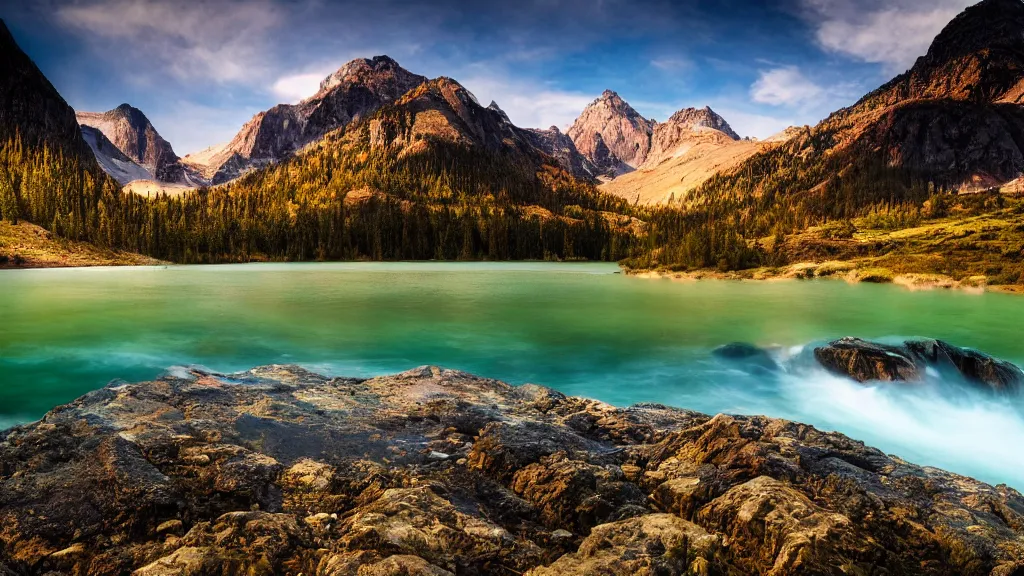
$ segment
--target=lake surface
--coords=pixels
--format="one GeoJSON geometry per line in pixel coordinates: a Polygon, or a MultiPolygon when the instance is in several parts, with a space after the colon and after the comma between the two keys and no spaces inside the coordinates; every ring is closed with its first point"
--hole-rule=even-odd
{"type": "Polygon", "coordinates": [[[129,381],[152,379],[173,366],[197,364],[225,373],[273,363],[295,363],[331,375],[368,376],[398,372],[423,364],[442,365],[518,384],[531,382],[621,405],[651,401],[713,413],[768,414],[840,431],[909,460],[1024,489],[1024,410],[1020,401],[977,394],[935,375],[923,387],[864,386],[824,373],[810,357],[813,344],[848,335],[885,340],[933,336],[1019,363],[1024,362],[1024,298],[1009,295],[906,291],[896,287],[836,282],[679,282],[639,279],[617,274],[617,266],[600,264],[354,263],[2,271],[0,279],[0,428],[39,418],[47,410],[118,378],[129,381]],[[711,356],[711,349],[736,340],[770,346],[785,368],[778,376],[754,373],[711,356]]]}

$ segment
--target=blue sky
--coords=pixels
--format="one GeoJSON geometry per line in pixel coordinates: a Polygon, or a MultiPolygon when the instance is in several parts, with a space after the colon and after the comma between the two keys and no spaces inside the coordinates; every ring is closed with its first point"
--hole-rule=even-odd
{"type": "Polygon", "coordinates": [[[461,81],[485,104],[495,99],[517,125],[528,127],[568,126],[584,107],[605,89],[615,90],[642,114],[662,121],[679,108],[709,105],[725,117],[742,136],[765,137],[787,126],[814,123],[909,67],[946,23],[971,2],[963,0],[723,0],[719,1],[523,0],[492,2],[381,0],[373,1],[275,0],[0,0],[3,16],[20,44],[75,109],[103,112],[125,101],[143,110],[180,156],[228,140],[254,114],[280,102],[295,102],[314,93],[321,79],[350,59],[387,53],[411,71],[432,77],[446,75],[461,81]]]}

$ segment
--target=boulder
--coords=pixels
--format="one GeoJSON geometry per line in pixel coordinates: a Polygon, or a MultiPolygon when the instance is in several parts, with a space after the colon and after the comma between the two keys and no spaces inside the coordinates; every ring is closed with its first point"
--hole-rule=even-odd
{"type": "Polygon", "coordinates": [[[851,377],[860,382],[877,381],[912,381],[921,379],[919,368],[905,348],[874,343],[857,338],[848,337],[832,342],[826,346],[815,348],[814,355],[820,364],[834,373],[851,377]]]}
{"type": "Polygon", "coordinates": [[[857,338],[847,337],[815,349],[813,354],[820,364],[835,373],[851,377],[860,382],[877,381],[910,381],[921,380],[924,368],[930,367],[958,373],[965,381],[996,392],[1011,392],[1019,390],[1024,382],[1024,371],[1013,364],[974,350],[955,346],[940,340],[911,340],[897,346],[874,343],[857,338]]]}
{"type": "Polygon", "coordinates": [[[1024,381],[1024,372],[1013,364],[974,350],[957,347],[940,340],[906,341],[905,346],[910,353],[920,361],[938,367],[951,367],[961,374],[966,381],[997,391],[1018,391],[1024,381]]]}
{"type": "Polygon", "coordinates": [[[777,371],[779,367],[777,363],[771,355],[765,350],[751,344],[745,343],[737,342],[724,345],[714,349],[712,353],[713,356],[735,362],[735,363],[744,365],[771,372],[777,371]]]}

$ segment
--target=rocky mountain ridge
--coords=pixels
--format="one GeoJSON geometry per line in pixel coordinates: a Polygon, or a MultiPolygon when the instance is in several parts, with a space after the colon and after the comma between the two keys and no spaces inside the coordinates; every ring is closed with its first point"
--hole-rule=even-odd
{"type": "MultiPolygon", "coordinates": [[[[953,19],[934,40],[926,55],[918,59],[911,69],[872,92],[851,107],[838,111],[800,136],[764,154],[794,158],[794,162],[780,165],[775,159],[757,155],[727,178],[723,178],[707,195],[716,196],[739,189],[756,191],[786,183],[785,193],[812,193],[834,183],[837,174],[851,176],[876,172],[881,168],[898,172],[905,181],[922,180],[937,188],[969,192],[996,188],[1024,174],[1024,108],[1020,106],[1024,75],[1024,4],[1018,0],[982,0],[953,19]],[[753,181],[739,183],[745,177],[753,181]]],[[[900,194],[897,189],[887,195],[900,194]]]]}
{"type": "Polygon", "coordinates": [[[373,379],[329,378],[292,366],[269,366],[230,376],[183,368],[149,383],[129,384],[118,381],[51,412],[39,422],[0,432],[0,572],[67,574],[369,574],[385,576],[518,573],[533,576],[588,574],[734,575],[893,574],[1011,576],[1024,569],[1024,496],[1006,485],[992,486],[933,468],[919,467],[836,433],[778,419],[704,414],[653,404],[619,408],[532,385],[517,387],[433,366],[373,379]]]}
{"type": "Polygon", "coordinates": [[[323,80],[317,93],[295,105],[282,104],[260,113],[250,120],[228,144],[205,151],[201,154],[187,156],[182,160],[216,185],[227,182],[250,170],[280,161],[321,138],[329,132],[369,116],[385,104],[392,102],[428,80],[424,77],[411,73],[387,56],[378,56],[371,59],[358,59],[351,61],[323,80]]]}
{"type": "Polygon", "coordinates": [[[579,154],[595,168],[594,174],[606,181],[602,187],[605,191],[635,202],[648,203],[665,203],[682,196],[718,171],[728,169],[753,154],[758,149],[747,142],[734,147],[741,139],[728,122],[709,107],[680,109],[664,122],[644,118],[614,91],[607,90],[586,108],[566,133],[576,146],[579,154]]]}

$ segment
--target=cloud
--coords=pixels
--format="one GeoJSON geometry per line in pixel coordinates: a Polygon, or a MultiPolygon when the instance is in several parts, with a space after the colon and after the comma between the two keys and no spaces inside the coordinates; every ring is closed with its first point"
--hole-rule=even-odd
{"type": "Polygon", "coordinates": [[[289,103],[296,103],[315,94],[319,89],[320,84],[330,73],[328,70],[322,72],[318,72],[290,75],[279,78],[272,86],[272,92],[280,98],[289,103]]]}
{"type": "Polygon", "coordinates": [[[651,60],[650,65],[653,67],[666,72],[676,72],[689,69],[693,67],[693,62],[687,58],[673,57],[664,57],[651,60]]]}
{"type": "Polygon", "coordinates": [[[148,70],[168,74],[179,80],[229,82],[246,80],[265,74],[268,32],[283,21],[285,15],[281,8],[269,0],[202,0],[185,3],[175,0],[95,0],[88,2],[57,6],[55,13],[58,22],[110,54],[114,51],[123,65],[125,59],[136,58],[148,63],[148,70]]]}
{"type": "Polygon", "coordinates": [[[461,83],[477,96],[482,104],[486,105],[492,100],[498,103],[515,125],[522,127],[539,128],[557,126],[564,131],[596,96],[556,89],[525,79],[515,79],[511,77],[476,76],[466,78],[461,83]]]}
{"type": "Polygon", "coordinates": [[[788,66],[760,72],[759,79],[751,86],[751,97],[754,102],[776,106],[784,105],[795,106],[813,102],[821,98],[825,93],[824,89],[810,80],[795,66],[788,66]]]}
{"type": "Polygon", "coordinates": [[[815,26],[816,40],[821,47],[831,52],[842,54],[864,62],[881,64],[887,73],[899,73],[909,68],[918,57],[925,54],[932,41],[946,24],[975,0],[894,0],[882,3],[877,0],[855,4],[845,0],[803,0],[806,18],[815,26]]]}

